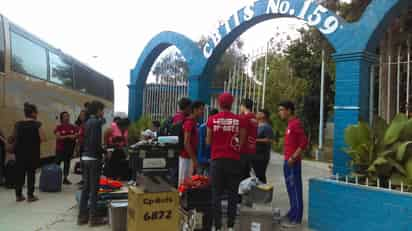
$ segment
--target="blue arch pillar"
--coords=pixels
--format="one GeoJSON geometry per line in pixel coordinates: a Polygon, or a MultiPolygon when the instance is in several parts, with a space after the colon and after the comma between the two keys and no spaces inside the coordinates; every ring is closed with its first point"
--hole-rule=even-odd
{"type": "Polygon", "coordinates": [[[333,170],[334,174],[347,175],[351,173],[350,157],[341,150],[345,147],[344,138],[344,129],[350,125],[358,123],[359,120],[368,121],[369,119],[369,104],[370,82],[370,72],[372,65],[377,61],[377,56],[374,54],[366,52],[354,52],[352,53],[338,53],[333,56],[336,63],[336,84],[335,107],[335,116],[334,120],[335,125],[334,136],[334,166],[333,170]]]}
{"type": "Polygon", "coordinates": [[[142,113],[143,93],[143,89],[138,89],[138,86],[135,84],[130,84],[129,86],[128,84],[129,92],[129,105],[134,107],[136,109],[134,110],[130,110],[129,113],[129,119],[133,119],[131,120],[133,121],[140,117],[142,113]]]}
{"type": "Polygon", "coordinates": [[[188,95],[191,100],[200,100],[206,104],[210,104],[210,85],[208,80],[200,75],[191,75],[188,80],[189,84],[188,89],[189,92],[188,95]]]}

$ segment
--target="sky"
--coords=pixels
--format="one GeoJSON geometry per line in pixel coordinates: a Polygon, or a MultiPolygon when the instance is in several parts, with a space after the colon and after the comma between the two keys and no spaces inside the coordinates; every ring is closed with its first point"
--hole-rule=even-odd
{"type": "MultiPolygon", "coordinates": [[[[72,56],[103,74],[114,80],[115,88],[115,111],[128,112],[128,88],[130,71],[135,65],[140,54],[148,42],[157,34],[164,30],[179,32],[196,41],[202,36],[217,28],[219,22],[227,19],[237,10],[246,5],[251,0],[209,0],[205,1],[187,0],[150,0],[146,1],[128,0],[115,1],[101,0],[39,0],[35,1],[19,0],[2,0],[0,7],[0,14],[55,47],[72,56]]],[[[262,48],[271,37],[278,31],[289,34],[294,38],[299,37],[295,29],[305,25],[295,19],[276,19],[258,25],[252,28],[241,37],[245,44],[244,49],[246,53],[262,48]]]]}

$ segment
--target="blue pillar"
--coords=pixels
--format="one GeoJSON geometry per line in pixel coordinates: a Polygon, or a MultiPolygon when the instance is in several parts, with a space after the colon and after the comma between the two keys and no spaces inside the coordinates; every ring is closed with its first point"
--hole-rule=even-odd
{"type": "Polygon", "coordinates": [[[129,118],[131,121],[135,121],[140,117],[142,113],[143,95],[143,87],[139,87],[135,84],[130,84],[129,86],[128,84],[129,92],[129,113],[128,111],[129,118]]]}
{"type": "Polygon", "coordinates": [[[189,94],[188,92],[189,97],[193,100],[200,100],[207,104],[211,103],[210,102],[209,91],[210,91],[209,86],[209,81],[205,78],[199,75],[193,75],[189,77],[189,84],[188,89],[189,87],[189,94]]]}
{"type": "Polygon", "coordinates": [[[356,52],[352,53],[338,53],[333,56],[336,62],[336,84],[335,107],[335,115],[334,122],[335,126],[334,137],[334,158],[333,162],[334,166],[333,171],[334,174],[345,175],[351,173],[350,157],[341,150],[345,147],[344,138],[344,129],[350,125],[358,123],[359,120],[368,121],[369,113],[369,98],[370,86],[369,82],[370,76],[370,69],[372,65],[376,60],[376,55],[366,52],[356,52]]]}

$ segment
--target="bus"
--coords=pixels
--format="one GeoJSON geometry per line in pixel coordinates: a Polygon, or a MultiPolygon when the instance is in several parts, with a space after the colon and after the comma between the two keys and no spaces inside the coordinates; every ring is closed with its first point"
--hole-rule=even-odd
{"type": "Polygon", "coordinates": [[[59,122],[59,114],[64,111],[69,112],[73,124],[86,103],[97,99],[106,105],[105,117],[109,124],[113,116],[114,100],[114,92],[113,81],[58,49],[50,45],[13,23],[5,17],[0,14],[0,128],[6,136],[11,136],[15,122],[24,118],[23,106],[26,101],[36,105],[39,111],[39,116],[38,120],[42,122],[42,126],[46,133],[47,141],[41,146],[41,157],[43,161],[52,159],[55,155],[55,141],[54,128],[59,122]]]}

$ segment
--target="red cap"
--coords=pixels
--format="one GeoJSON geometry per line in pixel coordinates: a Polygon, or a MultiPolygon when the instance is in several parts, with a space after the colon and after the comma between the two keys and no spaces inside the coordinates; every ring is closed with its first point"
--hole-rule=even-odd
{"type": "Polygon", "coordinates": [[[218,98],[219,105],[223,107],[228,107],[232,106],[232,104],[234,100],[234,97],[229,93],[225,92],[221,94],[220,94],[218,98]]]}

